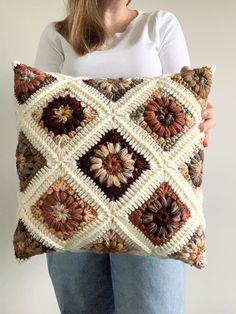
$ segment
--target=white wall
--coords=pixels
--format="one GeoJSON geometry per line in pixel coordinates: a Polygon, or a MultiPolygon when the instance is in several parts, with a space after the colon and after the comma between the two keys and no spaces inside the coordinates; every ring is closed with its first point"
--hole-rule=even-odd
{"type": "MultiPolygon", "coordinates": [[[[217,66],[216,73],[210,99],[215,104],[217,111],[217,124],[212,133],[212,140],[210,145],[206,150],[206,155],[203,187],[205,196],[204,205],[207,224],[208,248],[208,268],[202,271],[188,267],[186,287],[186,314],[231,314],[236,313],[236,304],[235,239],[236,202],[234,198],[236,191],[235,178],[236,174],[235,157],[236,151],[233,137],[236,133],[236,126],[235,122],[236,110],[234,93],[235,89],[236,51],[236,2],[232,0],[217,1],[209,0],[183,0],[177,1],[165,0],[153,1],[133,0],[131,7],[149,11],[160,9],[166,9],[172,11],[179,19],[183,28],[189,49],[193,67],[213,64],[217,66]]],[[[40,34],[45,25],[50,21],[58,19],[63,16],[63,0],[19,0],[0,0],[0,33],[1,37],[0,60],[0,141],[1,145],[0,154],[1,158],[0,169],[0,201],[1,205],[0,216],[0,313],[5,314],[55,314],[59,313],[52,285],[47,272],[45,255],[36,256],[24,264],[18,265],[14,259],[12,243],[12,234],[15,224],[16,202],[16,188],[17,184],[14,153],[16,144],[15,127],[15,120],[12,103],[13,99],[13,73],[11,67],[11,61],[16,59],[29,64],[33,63],[40,34]]]]}

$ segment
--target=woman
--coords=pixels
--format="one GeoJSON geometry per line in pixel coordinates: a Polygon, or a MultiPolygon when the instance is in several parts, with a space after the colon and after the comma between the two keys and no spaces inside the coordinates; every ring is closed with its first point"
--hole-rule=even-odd
{"type": "MultiPolygon", "coordinates": [[[[110,77],[156,76],[166,73],[174,73],[191,66],[187,46],[180,24],[177,19],[171,12],[162,10],[151,12],[146,12],[138,10],[131,10],[126,6],[132,1],[122,0],[68,0],[68,15],[65,20],[55,23],[51,22],[45,28],[41,36],[35,61],[35,66],[49,72],[60,72],[71,76],[110,77]]],[[[185,265],[182,261],[168,259],[162,260],[149,256],[140,256],[129,254],[100,254],[92,252],[68,253],[63,253],[52,252],[47,254],[48,267],[61,313],[72,314],[113,314],[182,314],[184,310],[184,287],[185,265]]],[[[201,127],[206,133],[204,145],[208,146],[210,138],[210,130],[215,124],[215,108],[209,101],[204,117],[204,122],[201,127]]]]}

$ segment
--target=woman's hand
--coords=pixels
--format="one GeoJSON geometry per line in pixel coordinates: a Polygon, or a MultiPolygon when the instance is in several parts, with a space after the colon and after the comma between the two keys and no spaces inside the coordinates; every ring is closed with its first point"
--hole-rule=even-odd
{"type": "Polygon", "coordinates": [[[211,135],[210,131],[216,124],[216,117],[215,119],[216,111],[214,106],[208,99],[206,108],[202,113],[202,117],[204,120],[200,125],[200,130],[205,132],[205,137],[203,143],[204,147],[207,147],[209,144],[211,139],[211,135]]]}
{"type": "MultiPolygon", "coordinates": [[[[207,147],[209,144],[211,139],[211,135],[210,131],[216,124],[216,110],[213,104],[208,99],[207,101],[207,105],[206,109],[202,112],[202,117],[204,121],[200,124],[200,130],[205,132],[205,137],[203,143],[204,147],[207,147]]],[[[191,68],[185,66],[181,69],[181,72],[183,72],[191,68]]]]}

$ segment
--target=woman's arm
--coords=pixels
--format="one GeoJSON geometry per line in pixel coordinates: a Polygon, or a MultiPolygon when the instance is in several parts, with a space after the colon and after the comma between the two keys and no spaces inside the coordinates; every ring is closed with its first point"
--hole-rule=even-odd
{"type": "Polygon", "coordinates": [[[47,24],[40,37],[40,38],[35,59],[34,64],[34,66],[44,71],[53,72],[60,72],[60,67],[64,60],[64,56],[63,51],[61,44],[60,35],[55,31],[54,26],[52,21],[51,23],[47,24]]]}
{"type": "Polygon", "coordinates": [[[191,65],[188,48],[186,42],[185,37],[180,24],[176,16],[172,13],[168,11],[160,10],[157,15],[156,31],[157,37],[157,49],[160,60],[162,66],[162,70],[163,74],[168,73],[175,73],[180,72],[182,67],[185,66],[191,67],[191,65]]]}

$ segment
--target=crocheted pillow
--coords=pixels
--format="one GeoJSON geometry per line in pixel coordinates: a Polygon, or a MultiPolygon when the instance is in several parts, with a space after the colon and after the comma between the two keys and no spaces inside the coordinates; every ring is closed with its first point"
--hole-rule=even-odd
{"type": "Polygon", "coordinates": [[[76,77],[44,71],[15,61],[13,65],[15,77],[15,108],[18,142],[15,154],[17,172],[19,179],[17,223],[13,238],[15,257],[18,262],[23,262],[32,256],[48,252],[76,252],[91,251],[99,253],[113,252],[120,254],[127,253],[177,259],[201,269],[207,266],[206,251],[205,221],[202,205],[202,184],[204,149],[203,145],[204,133],[200,131],[199,125],[202,121],[201,112],[205,107],[214,74],[215,66],[206,66],[189,70],[181,73],[167,74],[157,77],[104,78],[76,77]]]}

